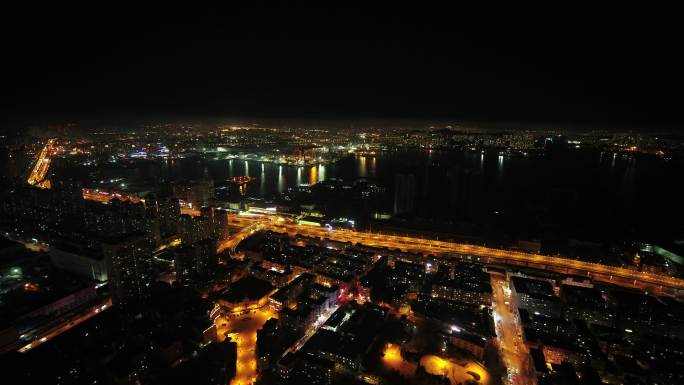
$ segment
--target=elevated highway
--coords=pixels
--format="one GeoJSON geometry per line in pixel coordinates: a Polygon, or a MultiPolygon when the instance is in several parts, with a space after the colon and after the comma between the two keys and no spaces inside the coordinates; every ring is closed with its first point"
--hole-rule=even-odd
{"type": "MultiPolygon", "coordinates": [[[[432,255],[438,258],[512,267],[519,267],[551,271],[559,273],[586,277],[596,280],[658,293],[676,295],[684,294],[684,280],[669,276],[578,260],[473,245],[393,235],[379,234],[340,229],[332,230],[320,227],[301,225],[276,219],[276,217],[255,217],[242,220],[262,224],[256,227],[247,226],[245,230],[250,229],[245,233],[239,232],[238,238],[243,239],[257,231],[264,230],[287,234],[292,237],[299,236],[324,239],[338,242],[356,244],[415,254],[432,255]]],[[[229,244],[234,248],[239,242],[229,244]]]]}

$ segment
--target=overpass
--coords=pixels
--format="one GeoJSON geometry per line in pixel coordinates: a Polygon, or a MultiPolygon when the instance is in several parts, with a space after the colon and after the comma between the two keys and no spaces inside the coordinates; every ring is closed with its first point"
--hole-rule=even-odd
{"type": "Polygon", "coordinates": [[[394,235],[378,234],[342,229],[330,230],[325,228],[291,223],[272,217],[256,217],[248,219],[255,223],[260,223],[261,227],[250,225],[245,228],[246,232],[240,231],[234,241],[230,241],[230,247],[235,248],[240,241],[259,230],[268,230],[293,236],[301,236],[345,243],[357,244],[407,253],[420,254],[424,256],[432,255],[439,259],[443,259],[510,267],[527,268],[550,271],[563,274],[582,276],[595,280],[657,293],[675,295],[684,294],[684,280],[660,274],[638,271],[620,267],[571,259],[529,253],[518,251],[498,249],[481,246],[394,235]]]}
{"type": "Polygon", "coordinates": [[[229,238],[219,241],[217,245],[217,253],[220,253],[228,249],[231,256],[235,251],[235,249],[243,240],[257,232],[265,229],[264,223],[259,221],[255,221],[239,231],[235,233],[231,234],[229,238]]]}

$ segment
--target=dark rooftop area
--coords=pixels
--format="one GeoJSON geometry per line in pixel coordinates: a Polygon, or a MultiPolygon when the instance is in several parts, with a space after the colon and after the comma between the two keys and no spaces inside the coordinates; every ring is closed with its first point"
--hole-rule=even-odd
{"type": "Polygon", "coordinates": [[[546,281],[526,278],[522,277],[514,276],[511,280],[515,289],[519,293],[523,293],[534,296],[539,297],[553,297],[554,293],[552,287],[550,283],[546,281]]]}
{"type": "Polygon", "coordinates": [[[274,289],[272,285],[266,281],[251,276],[247,276],[231,284],[229,288],[220,295],[220,298],[228,302],[236,303],[246,300],[256,300],[262,298],[274,289]]]}

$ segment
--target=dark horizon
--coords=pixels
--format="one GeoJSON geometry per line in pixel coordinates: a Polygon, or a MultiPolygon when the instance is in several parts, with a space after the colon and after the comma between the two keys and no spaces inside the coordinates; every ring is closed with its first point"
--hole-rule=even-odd
{"type": "Polygon", "coordinates": [[[255,116],[262,119],[350,120],[478,121],[623,126],[641,129],[679,128],[682,121],[675,104],[679,86],[673,47],[673,24],[659,19],[632,29],[629,16],[638,16],[647,22],[650,16],[633,9],[555,9],[529,5],[504,9],[503,15],[488,14],[485,20],[470,19],[466,10],[452,15],[384,14],[377,18],[370,12],[337,12],[295,8],[296,17],[285,16],[286,7],[257,7],[234,12],[226,23],[207,21],[148,23],[144,20],[121,23],[111,15],[78,20],[74,23],[37,20],[20,38],[5,42],[3,122],[10,127],[56,121],[133,121],[161,117],[164,121],[186,116],[201,119],[225,116],[255,116]]]}

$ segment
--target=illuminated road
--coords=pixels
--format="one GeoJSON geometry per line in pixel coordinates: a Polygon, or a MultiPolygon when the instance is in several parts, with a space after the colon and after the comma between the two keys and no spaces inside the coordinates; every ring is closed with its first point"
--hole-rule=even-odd
{"type": "Polygon", "coordinates": [[[131,203],[136,204],[141,202],[145,204],[145,200],[135,195],[121,192],[96,189],[83,188],[82,191],[83,198],[86,200],[90,200],[95,201],[102,203],[107,203],[116,198],[122,201],[131,203]]]}
{"type": "Polygon", "coordinates": [[[13,232],[5,232],[4,235],[7,238],[13,241],[23,244],[26,248],[35,252],[49,252],[49,244],[36,238],[32,238],[31,240],[27,240],[24,236],[20,236],[13,232]]]}
{"type": "MultiPolygon", "coordinates": [[[[684,280],[663,275],[576,260],[480,246],[392,235],[367,233],[343,229],[329,230],[325,228],[294,224],[274,216],[233,216],[231,220],[243,223],[245,228],[219,243],[218,252],[228,249],[234,250],[237,245],[248,236],[259,230],[269,230],[294,236],[298,234],[308,237],[327,239],[343,242],[359,243],[368,246],[413,253],[430,254],[441,257],[464,259],[475,262],[525,267],[544,270],[549,270],[565,274],[582,275],[597,280],[624,286],[635,287],[656,292],[684,291],[684,280]],[[471,256],[477,259],[467,259],[471,256]]],[[[28,179],[28,183],[43,188],[50,188],[49,180],[45,179],[50,163],[50,157],[56,153],[55,139],[50,139],[42,150],[28,179]]],[[[84,198],[103,202],[107,202],[115,197],[136,203],[144,200],[127,194],[114,192],[110,193],[84,189],[84,198]]],[[[195,211],[187,210],[187,214],[196,215],[195,211]]]]}
{"type": "Polygon", "coordinates": [[[201,213],[199,209],[186,207],[180,207],[180,213],[183,214],[188,215],[193,217],[197,217],[201,215],[201,213]]]}
{"type": "Polygon", "coordinates": [[[237,360],[236,364],[237,372],[230,385],[251,385],[257,380],[257,363],[256,350],[257,332],[269,318],[276,318],[276,315],[269,310],[268,305],[262,308],[241,316],[221,316],[217,318],[215,322],[217,329],[219,341],[223,341],[226,335],[230,337],[233,341],[237,343],[237,360]]]}
{"type": "Polygon", "coordinates": [[[56,150],[54,146],[56,139],[49,139],[48,141],[40,153],[34,167],[29,175],[27,182],[31,185],[42,188],[51,188],[50,181],[45,179],[50,166],[51,156],[55,154],[56,150]]]}
{"type": "MultiPolygon", "coordinates": [[[[56,139],[50,139],[46,144],[40,153],[34,167],[29,175],[27,182],[31,185],[41,188],[51,189],[51,184],[49,180],[45,179],[51,163],[51,157],[57,154],[61,150],[55,146],[56,139]]],[[[115,198],[124,201],[132,203],[145,203],[145,200],[135,195],[122,192],[83,188],[82,193],[84,199],[87,200],[97,201],[103,203],[107,203],[115,198]]]]}
{"type": "Polygon", "coordinates": [[[288,349],[283,353],[282,358],[286,355],[291,352],[297,352],[320,328],[341,305],[338,303],[327,311],[319,316],[319,317],[305,332],[303,337],[298,340],[288,349]]]}
{"type": "Polygon", "coordinates": [[[179,199],[180,213],[194,217],[197,217],[201,215],[201,210],[197,207],[193,207],[192,203],[183,201],[179,199]]]}
{"type": "Polygon", "coordinates": [[[23,353],[27,352],[63,333],[77,326],[112,306],[112,300],[109,298],[103,302],[88,308],[74,318],[72,318],[37,335],[35,340],[19,349],[18,352],[23,353]]]}
{"type": "Polygon", "coordinates": [[[512,298],[512,293],[510,289],[510,283],[504,275],[493,273],[491,277],[493,300],[493,316],[495,324],[495,328],[501,357],[507,369],[507,374],[505,380],[506,383],[514,385],[530,385],[535,384],[534,377],[529,374],[529,353],[522,338],[522,328],[516,306],[515,298],[512,298]]]}
{"type": "Polygon", "coordinates": [[[413,253],[430,254],[440,257],[457,259],[483,263],[525,267],[543,270],[549,270],[565,274],[579,275],[623,286],[633,287],[660,292],[667,289],[684,290],[684,280],[663,275],[588,262],[508,250],[497,249],[481,246],[383,234],[376,234],[342,229],[330,230],[324,228],[290,223],[271,217],[253,217],[246,220],[262,224],[259,228],[287,234],[293,237],[299,235],[307,237],[327,239],[334,241],[356,243],[368,246],[413,253]]]}
{"type": "Polygon", "coordinates": [[[239,231],[230,235],[230,237],[224,240],[219,241],[217,248],[217,253],[223,252],[224,250],[235,251],[236,246],[240,243],[245,239],[255,233],[264,229],[264,224],[260,222],[253,222],[246,227],[239,231]]]}

